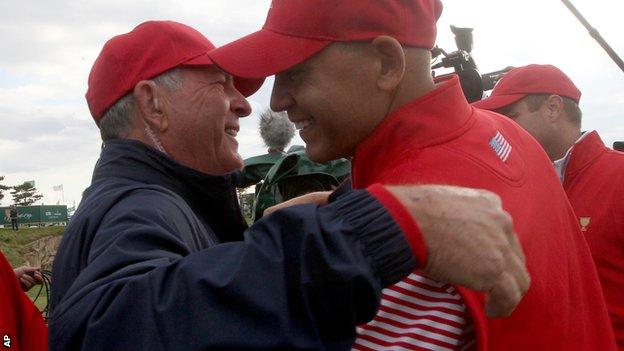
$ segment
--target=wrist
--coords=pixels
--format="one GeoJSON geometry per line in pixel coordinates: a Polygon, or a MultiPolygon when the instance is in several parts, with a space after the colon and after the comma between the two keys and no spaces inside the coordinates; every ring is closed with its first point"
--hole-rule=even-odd
{"type": "Polygon", "coordinates": [[[386,209],[401,229],[409,244],[413,254],[416,258],[419,264],[419,268],[423,267],[427,264],[428,256],[428,251],[426,247],[423,234],[418,224],[408,210],[394,194],[381,184],[375,184],[367,188],[367,189],[386,209]]]}

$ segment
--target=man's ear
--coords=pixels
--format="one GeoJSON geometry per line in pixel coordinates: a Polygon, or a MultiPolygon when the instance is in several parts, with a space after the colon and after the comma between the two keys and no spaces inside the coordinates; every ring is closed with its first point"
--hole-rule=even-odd
{"type": "Polygon", "coordinates": [[[133,94],[138,111],[137,115],[154,130],[163,133],[168,129],[168,116],[163,112],[159,97],[159,87],[152,81],[144,80],[137,83],[134,89],[133,94]]]}
{"type": "Polygon", "coordinates": [[[550,95],[545,102],[543,106],[546,110],[549,120],[554,121],[558,120],[563,113],[564,109],[564,103],[562,97],[558,95],[550,95]]]}
{"type": "Polygon", "coordinates": [[[383,35],[375,38],[372,42],[376,54],[380,61],[380,65],[378,74],[377,85],[381,90],[390,91],[394,90],[402,80],[405,73],[406,62],[405,53],[400,43],[394,38],[383,35]]]}

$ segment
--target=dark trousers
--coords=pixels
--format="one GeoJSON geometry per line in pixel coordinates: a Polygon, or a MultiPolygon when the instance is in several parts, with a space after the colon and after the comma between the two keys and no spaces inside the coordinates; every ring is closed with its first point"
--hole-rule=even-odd
{"type": "Polygon", "coordinates": [[[18,229],[17,219],[11,219],[12,229],[17,231],[18,229]]]}

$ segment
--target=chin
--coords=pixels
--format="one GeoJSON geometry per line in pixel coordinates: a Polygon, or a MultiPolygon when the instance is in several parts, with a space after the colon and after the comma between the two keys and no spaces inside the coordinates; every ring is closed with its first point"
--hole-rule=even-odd
{"type": "Polygon", "coordinates": [[[228,174],[229,172],[240,171],[244,167],[244,163],[241,157],[239,156],[230,164],[229,165],[229,169],[228,174]]]}
{"type": "Polygon", "coordinates": [[[307,148],[306,150],[306,154],[310,160],[311,160],[318,163],[323,163],[331,161],[339,158],[341,157],[337,157],[330,153],[324,152],[320,152],[313,150],[311,150],[307,148]]]}
{"type": "Polygon", "coordinates": [[[306,154],[310,160],[319,163],[323,163],[336,160],[342,158],[348,158],[352,156],[356,145],[352,147],[351,143],[340,143],[330,142],[320,143],[322,142],[314,143],[306,143],[306,154]]]}
{"type": "Polygon", "coordinates": [[[225,174],[237,171],[240,171],[243,167],[244,163],[240,157],[228,161],[223,160],[219,163],[214,163],[210,166],[206,167],[202,172],[210,174],[225,174]]]}

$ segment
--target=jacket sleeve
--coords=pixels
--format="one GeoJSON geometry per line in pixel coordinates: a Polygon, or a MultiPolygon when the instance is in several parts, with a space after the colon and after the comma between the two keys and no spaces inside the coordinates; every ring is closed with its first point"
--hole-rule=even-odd
{"type": "Polygon", "coordinates": [[[312,205],[295,206],[275,213],[259,221],[248,230],[243,241],[218,245],[192,254],[176,231],[185,229],[183,225],[163,216],[155,216],[153,206],[138,206],[120,211],[113,209],[106,217],[93,244],[88,266],[81,272],[68,293],[53,312],[50,324],[50,348],[138,350],[255,349],[350,349],[355,336],[355,326],[373,318],[377,309],[382,288],[398,281],[416,268],[415,260],[399,227],[380,203],[366,191],[355,191],[326,206],[318,208],[312,205]]]}

